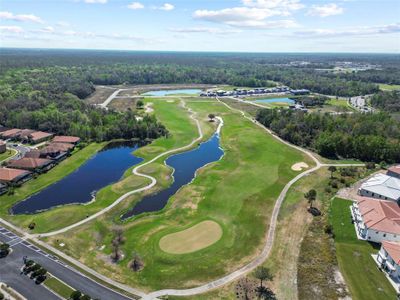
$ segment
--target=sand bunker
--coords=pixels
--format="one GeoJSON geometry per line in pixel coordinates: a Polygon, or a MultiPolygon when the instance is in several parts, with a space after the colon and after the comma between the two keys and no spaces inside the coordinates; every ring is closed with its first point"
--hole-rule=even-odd
{"type": "Polygon", "coordinates": [[[170,103],[174,103],[176,101],[174,100],[167,100],[166,102],[170,103]]]}
{"type": "Polygon", "coordinates": [[[296,164],[292,165],[291,169],[295,171],[302,171],[302,169],[305,169],[309,167],[308,164],[307,164],[304,162],[300,162],[298,163],[294,163],[296,164]]]}
{"type": "Polygon", "coordinates": [[[194,252],[200,250],[209,246],[213,244],[218,241],[221,237],[223,232],[219,224],[213,221],[209,220],[199,223],[189,228],[182,231],[166,235],[160,239],[159,245],[161,249],[165,252],[173,254],[182,254],[194,252]]]}
{"type": "Polygon", "coordinates": [[[153,103],[150,103],[150,102],[146,104],[145,107],[145,113],[151,113],[155,110],[152,108],[153,103]]]}

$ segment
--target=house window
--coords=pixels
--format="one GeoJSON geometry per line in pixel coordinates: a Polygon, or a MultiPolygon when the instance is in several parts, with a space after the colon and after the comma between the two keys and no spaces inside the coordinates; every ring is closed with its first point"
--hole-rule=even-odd
{"type": "Polygon", "coordinates": [[[376,194],[372,193],[372,197],[376,196],[374,195],[376,194]]]}
{"type": "Polygon", "coordinates": [[[386,234],[383,234],[383,237],[386,237],[386,234]]]}
{"type": "Polygon", "coordinates": [[[379,234],[379,231],[374,232],[377,234],[379,234]]]}

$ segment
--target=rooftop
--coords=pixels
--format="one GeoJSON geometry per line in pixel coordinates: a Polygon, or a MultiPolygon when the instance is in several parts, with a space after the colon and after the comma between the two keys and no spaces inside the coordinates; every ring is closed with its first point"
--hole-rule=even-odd
{"type": "Polygon", "coordinates": [[[69,143],[51,143],[45,148],[49,147],[63,151],[63,152],[68,151],[74,148],[74,145],[73,145],[69,143]]]}
{"type": "Polygon", "coordinates": [[[34,141],[39,140],[46,138],[50,138],[53,134],[45,132],[40,131],[36,131],[30,134],[30,138],[34,141]]]}
{"type": "Polygon", "coordinates": [[[52,162],[51,160],[38,158],[33,158],[25,157],[18,160],[11,160],[8,164],[9,167],[25,169],[36,169],[36,168],[45,166],[52,162]]]}
{"type": "Polygon", "coordinates": [[[60,143],[76,143],[80,141],[80,138],[75,136],[56,136],[53,138],[53,142],[60,143]]]}
{"type": "Polygon", "coordinates": [[[380,173],[378,173],[369,179],[361,185],[361,188],[380,195],[396,200],[400,199],[400,179],[393,177],[380,173]]]}
{"type": "Polygon", "coordinates": [[[21,132],[21,129],[19,129],[13,128],[15,129],[11,129],[1,132],[2,137],[3,136],[12,136],[17,134],[21,132]]]}
{"type": "Polygon", "coordinates": [[[31,173],[29,171],[9,168],[0,168],[0,180],[5,181],[12,181],[18,178],[18,177],[22,177],[31,173]]]}
{"type": "Polygon", "coordinates": [[[391,171],[392,172],[400,175],[400,165],[396,165],[398,166],[393,166],[388,169],[388,171],[391,171]]]}
{"type": "Polygon", "coordinates": [[[396,242],[383,241],[382,243],[382,247],[387,251],[390,256],[395,262],[398,265],[400,265],[400,243],[396,242]]]}
{"type": "Polygon", "coordinates": [[[360,197],[357,201],[359,210],[364,222],[365,226],[374,230],[396,234],[400,234],[400,208],[398,204],[394,202],[390,201],[377,201],[377,200],[365,197],[360,197]]]}

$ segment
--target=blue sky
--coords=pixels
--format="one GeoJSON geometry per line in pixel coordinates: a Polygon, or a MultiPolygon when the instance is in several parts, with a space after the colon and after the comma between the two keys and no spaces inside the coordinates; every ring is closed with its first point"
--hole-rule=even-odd
{"type": "Polygon", "coordinates": [[[338,0],[334,1],[286,0],[170,0],[164,1],[150,0],[0,0],[0,47],[64,48],[183,51],[229,51],[252,52],[393,52],[400,53],[400,0],[338,0]]]}

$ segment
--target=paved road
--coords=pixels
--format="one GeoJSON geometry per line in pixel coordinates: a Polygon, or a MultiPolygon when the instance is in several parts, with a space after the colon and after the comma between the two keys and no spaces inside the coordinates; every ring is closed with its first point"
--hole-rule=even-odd
{"type": "MultiPolygon", "coordinates": [[[[177,296],[201,294],[222,286],[245,275],[264,262],[268,257],[273,245],[275,234],[275,230],[280,207],[286,196],[286,193],[295,182],[322,167],[333,165],[338,166],[360,166],[363,164],[323,164],[310,152],[297,146],[291,144],[283,140],[252,118],[248,116],[242,111],[231,107],[217,98],[220,102],[231,110],[239,112],[242,116],[251,121],[281,142],[306,154],[314,161],[316,166],[299,174],[285,185],[276,202],[274,207],[268,232],[267,232],[264,246],[262,251],[253,261],[239,269],[223,277],[198,287],[190,289],[169,289],[157,291],[146,295],[146,294],[130,287],[125,286],[99,274],[58,250],[36,239],[37,235],[24,234],[26,238],[32,238],[42,246],[56,253],[65,259],[72,262],[93,275],[113,285],[131,292],[133,291],[144,299],[154,299],[161,296],[170,295],[177,295],[177,296]]],[[[82,221],[57,231],[44,234],[40,236],[47,236],[61,233],[74,228],[95,218],[104,213],[122,201],[131,194],[151,188],[156,184],[156,180],[152,177],[137,171],[142,167],[165,155],[188,149],[203,138],[203,134],[199,122],[195,117],[195,113],[188,108],[192,119],[196,122],[199,133],[199,137],[193,140],[190,144],[180,148],[167,151],[161,154],[144,164],[140,165],[133,169],[134,174],[145,177],[151,180],[150,184],[141,189],[133,191],[125,195],[120,198],[110,206],[82,221]]],[[[105,298],[108,299],[121,299],[119,298],[105,298]]]]}
{"type": "Polygon", "coordinates": [[[0,241],[10,244],[13,252],[8,256],[0,260],[0,281],[6,283],[30,300],[60,299],[43,286],[35,284],[28,276],[21,274],[20,269],[23,264],[23,256],[26,256],[45,267],[49,272],[69,285],[89,295],[93,298],[108,300],[126,300],[131,299],[97,283],[61,261],[56,257],[46,253],[3,227],[0,227],[0,241]]]}

